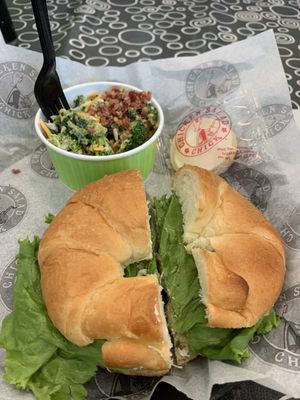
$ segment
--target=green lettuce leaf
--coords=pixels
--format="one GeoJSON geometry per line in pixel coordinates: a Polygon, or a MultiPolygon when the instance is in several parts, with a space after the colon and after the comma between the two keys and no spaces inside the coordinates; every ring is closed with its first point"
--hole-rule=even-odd
{"type": "Polygon", "coordinates": [[[193,257],[185,251],[183,240],[183,221],[180,203],[176,195],[153,200],[157,218],[157,226],[160,236],[160,260],[163,272],[163,284],[168,294],[173,313],[171,325],[173,331],[186,337],[190,352],[196,355],[202,355],[211,359],[239,361],[250,356],[248,346],[255,334],[263,334],[268,332],[279,325],[279,318],[273,310],[265,317],[260,320],[254,327],[242,329],[231,329],[209,328],[207,322],[205,306],[201,303],[200,298],[201,289],[196,268],[193,257]]]}
{"type": "MultiPolygon", "coordinates": [[[[156,274],[159,280],[160,275],[158,270],[157,261],[157,249],[158,245],[156,232],[154,219],[152,214],[149,222],[151,231],[152,249],[152,258],[149,260],[144,260],[131,264],[125,268],[124,273],[124,277],[133,277],[139,275],[142,271],[143,275],[156,274]]],[[[150,208],[150,214],[153,212],[150,208]]]]}
{"type": "Polygon", "coordinates": [[[96,341],[91,345],[84,347],[75,346],[64,338],[53,325],[48,316],[41,292],[39,267],[37,261],[37,255],[39,240],[36,236],[32,242],[27,239],[20,242],[20,251],[18,257],[17,279],[14,290],[14,311],[3,319],[0,335],[0,346],[6,350],[4,380],[15,385],[20,389],[31,389],[38,400],[60,400],[69,399],[80,400],[86,398],[86,391],[83,384],[92,378],[98,366],[103,366],[103,361],[101,357],[101,349],[102,341],[96,341]]]}
{"type": "Polygon", "coordinates": [[[45,217],[45,223],[48,224],[52,224],[50,223],[54,220],[55,216],[54,214],[50,213],[48,213],[45,217]]]}

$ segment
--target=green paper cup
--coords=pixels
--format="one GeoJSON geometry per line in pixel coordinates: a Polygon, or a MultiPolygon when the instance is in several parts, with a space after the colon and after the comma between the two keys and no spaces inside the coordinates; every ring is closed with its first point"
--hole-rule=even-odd
{"type": "MultiPolygon", "coordinates": [[[[58,148],[50,143],[45,136],[40,126],[39,119],[46,120],[40,108],[35,117],[35,129],[40,139],[46,146],[51,160],[60,180],[67,186],[73,190],[77,190],[89,183],[108,175],[124,170],[131,169],[135,169],[139,170],[144,180],[150,175],[153,169],[157,147],[156,142],[163,129],[164,122],[164,118],[162,110],[158,102],[152,98],[152,103],[158,111],[159,119],[159,124],[157,130],[149,140],[140,146],[132,150],[118,154],[103,156],[95,156],[75,154],[58,148]]],[[[79,95],[87,95],[92,92],[101,92],[109,89],[114,86],[125,88],[131,90],[140,91],[142,90],[133,86],[116,82],[92,82],[74,86],[67,89],[64,92],[71,107],[75,98],[79,95]]]]}

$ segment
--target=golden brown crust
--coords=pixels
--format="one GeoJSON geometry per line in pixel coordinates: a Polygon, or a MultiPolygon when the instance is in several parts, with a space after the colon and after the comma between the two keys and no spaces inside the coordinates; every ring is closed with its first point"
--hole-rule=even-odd
{"type": "Polygon", "coordinates": [[[143,371],[141,370],[152,371],[157,370],[156,375],[162,375],[168,372],[169,368],[168,364],[158,351],[156,347],[147,346],[137,341],[128,339],[124,340],[116,339],[116,340],[107,342],[103,345],[102,350],[103,359],[107,368],[119,368],[119,366],[123,364],[123,368],[132,369],[131,374],[135,371],[137,375],[143,371]],[[143,369],[139,368],[139,364],[143,366],[143,369]]]}
{"type": "Polygon", "coordinates": [[[101,183],[97,182],[92,183],[75,194],[70,201],[71,203],[78,202],[86,204],[98,210],[102,215],[130,246],[132,250],[132,256],[129,262],[152,257],[151,240],[148,224],[148,212],[145,193],[138,170],[128,170],[102,178],[101,183]],[[146,248],[148,252],[146,255],[146,248]]]}
{"type": "Polygon", "coordinates": [[[270,310],[279,296],[283,283],[285,271],[285,263],[284,248],[279,235],[274,228],[264,217],[260,211],[231,187],[220,177],[212,173],[197,167],[185,166],[176,172],[175,187],[181,201],[185,223],[185,237],[194,239],[188,243],[188,248],[193,254],[198,270],[202,288],[202,300],[207,308],[208,323],[211,327],[234,328],[248,327],[253,325],[270,310]],[[189,200],[189,193],[185,189],[185,196],[179,189],[184,179],[186,187],[193,186],[193,197],[197,204],[192,214],[187,215],[184,211],[189,200]],[[205,210],[206,218],[202,219],[203,209],[205,210]]]}
{"type": "Polygon", "coordinates": [[[143,259],[151,258],[151,241],[145,192],[142,179],[137,171],[129,170],[107,177],[85,187],[72,197],[50,225],[41,241],[38,255],[41,272],[41,287],[49,315],[54,324],[67,339],[81,347],[99,339],[108,340],[103,348],[103,356],[108,362],[107,366],[112,368],[129,368],[132,375],[136,371],[138,375],[161,375],[170,369],[170,342],[161,299],[161,288],[155,275],[131,278],[123,278],[123,270],[127,264],[143,259]],[[137,352],[130,363],[131,351],[133,347],[137,352]],[[120,351],[120,355],[113,356],[113,350],[120,351]]]}
{"type": "Polygon", "coordinates": [[[39,260],[43,265],[48,255],[56,251],[58,247],[80,249],[84,251],[98,252],[100,251],[108,253],[119,262],[122,263],[132,256],[130,245],[124,239],[105,219],[99,210],[88,205],[78,202],[77,203],[70,201],[56,217],[50,225],[43,237],[39,253],[39,260]]]}
{"type": "MultiPolygon", "coordinates": [[[[217,309],[208,307],[208,313],[210,316],[210,326],[233,327],[248,327],[253,325],[270,310],[279,296],[282,288],[285,273],[284,262],[280,253],[267,241],[256,235],[238,234],[232,235],[224,235],[224,237],[215,237],[211,238],[211,244],[217,254],[222,258],[224,267],[241,277],[248,284],[248,294],[243,308],[239,310],[234,310],[234,308],[227,307],[229,311],[236,311],[235,315],[231,314],[230,319],[226,318],[226,313],[220,313],[217,309]]],[[[211,284],[215,285],[215,290],[222,290],[221,287],[217,287],[218,282],[211,279],[211,284]]],[[[209,295],[210,300],[209,303],[213,306],[218,306],[209,295]]],[[[230,286],[229,280],[223,289],[224,290],[230,286]]]]}
{"type": "Polygon", "coordinates": [[[249,292],[249,287],[247,281],[241,276],[234,272],[224,264],[221,253],[217,251],[208,251],[204,249],[195,248],[191,251],[199,269],[200,263],[205,265],[205,273],[201,276],[202,271],[198,271],[201,278],[201,283],[205,278],[206,280],[205,284],[203,281],[202,288],[206,287],[207,293],[207,302],[225,310],[240,312],[245,306],[249,292]]]}
{"type": "Polygon", "coordinates": [[[95,289],[89,301],[89,305],[85,312],[85,320],[83,328],[89,337],[100,337],[106,339],[121,337],[144,340],[150,344],[157,342],[158,343],[164,341],[164,333],[161,328],[162,322],[159,309],[160,295],[160,290],[155,275],[118,279],[102,287],[100,290],[95,289]]]}

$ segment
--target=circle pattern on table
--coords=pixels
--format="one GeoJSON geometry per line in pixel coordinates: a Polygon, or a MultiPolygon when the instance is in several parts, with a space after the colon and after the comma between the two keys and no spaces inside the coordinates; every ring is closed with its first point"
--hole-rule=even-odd
{"type": "MultiPolygon", "coordinates": [[[[109,65],[114,66],[125,65],[138,60],[143,54],[152,59],[196,55],[257,34],[268,29],[274,30],[285,72],[293,77],[289,82],[292,100],[300,109],[300,96],[297,81],[300,71],[299,41],[300,11],[296,1],[291,0],[279,1],[268,1],[214,0],[210,1],[196,0],[88,0],[83,1],[47,0],[48,9],[54,43],[57,55],[89,65],[109,65]],[[68,37],[68,31],[72,32],[72,38],[68,37]]],[[[28,9],[28,1],[7,0],[8,8],[18,35],[20,47],[41,51],[34,19],[28,9]]]]}

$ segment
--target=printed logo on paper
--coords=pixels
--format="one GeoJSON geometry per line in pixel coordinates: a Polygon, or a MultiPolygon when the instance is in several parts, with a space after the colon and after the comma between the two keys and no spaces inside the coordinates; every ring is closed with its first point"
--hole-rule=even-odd
{"type": "Polygon", "coordinates": [[[15,259],[10,263],[8,264],[4,270],[0,279],[0,293],[2,302],[6,308],[10,311],[12,311],[13,307],[13,290],[15,283],[16,279],[17,265],[17,260],[15,259]]]}
{"type": "Polygon", "coordinates": [[[275,306],[276,311],[280,317],[281,321],[280,326],[269,333],[270,334],[255,337],[253,342],[250,346],[251,350],[262,360],[266,362],[287,370],[300,373],[300,315],[299,311],[300,307],[300,284],[297,284],[284,291],[281,295],[275,306]]]}
{"type": "Polygon", "coordinates": [[[220,98],[221,98],[237,89],[240,84],[240,77],[235,67],[228,63],[220,60],[202,64],[200,65],[189,73],[186,80],[186,94],[189,101],[196,106],[204,105],[215,101],[220,98]]]}
{"type": "Polygon", "coordinates": [[[24,195],[17,189],[11,186],[0,186],[0,234],[6,232],[16,226],[23,218],[27,209],[27,201],[24,195]]]}
{"type": "Polygon", "coordinates": [[[287,220],[283,225],[280,230],[281,237],[282,237],[285,243],[288,247],[296,250],[300,250],[300,204],[298,204],[293,210],[287,220]]]}
{"type": "Polygon", "coordinates": [[[159,378],[149,377],[130,377],[125,375],[109,373],[107,371],[99,369],[95,377],[88,383],[87,388],[89,394],[90,394],[89,398],[93,399],[102,400],[113,397],[119,396],[125,399],[132,400],[141,400],[148,396],[149,396],[155,385],[159,380],[159,378]]]}
{"type": "Polygon", "coordinates": [[[274,136],[279,133],[283,131],[289,124],[293,118],[293,114],[291,106],[280,104],[273,104],[262,107],[261,112],[266,124],[270,137],[274,136]]]}
{"type": "Polygon", "coordinates": [[[50,159],[45,145],[41,143],[35,150],[32,154],[31,159],[31,168],[40,175],[44,177],[51,178],[58,178],[58,177],[52,163],[50,159]]]}
{"type": "Polygon", "coordinates": [[[0,63],[0,111],[5,114],[13,118],[20,119],[26,119],[30,118],[34,115],[36,107],[35,108],[36,103],[34,95],[34,86],[38,73],[34,68],[27,64],[20,62],[8,62],[4,63],[0,63]]]}
{"type": "Polygon", "coordinates": [[[263,212],[267,209],[269,199],[270,199],[272,191],[272,186],[271,182],[268,177],[259,171],[253,168],[245,167],[235,163],[231,167],[223,176],[226,181],[257,207],[257,208],[263,212]]]}
{"type": "Polygon", "coordinates": [[[180,124],[175,135],[175,144],[179,152],[185,156],[191,157],[198,156],[205,153],[211,149],[225,138],[227,137],[231,129],[231,120],[227,113],[220,108],[213,106],[209,106],[193,112],[187,115],[180,124]]]}

